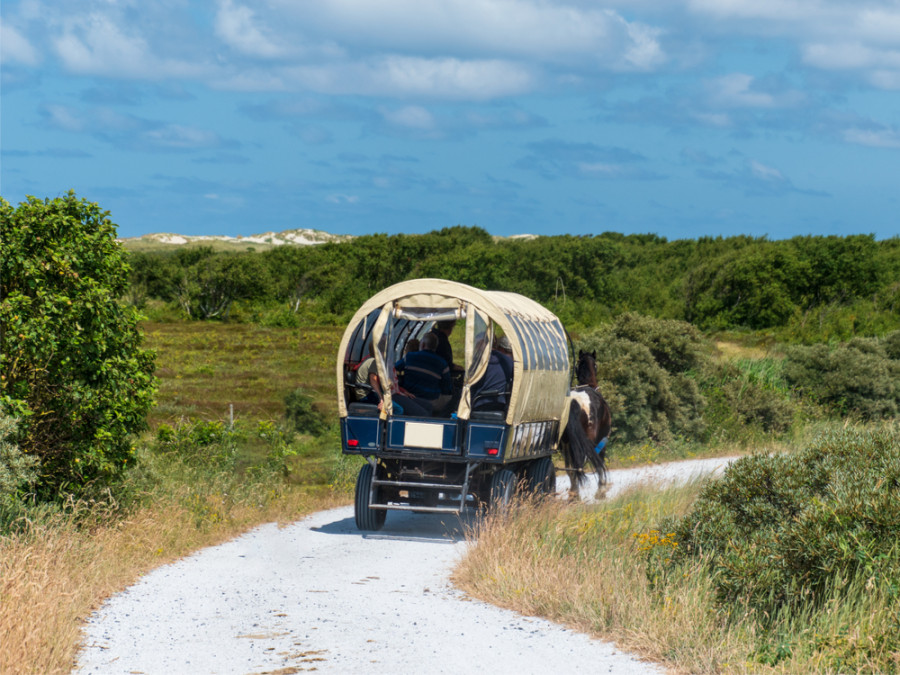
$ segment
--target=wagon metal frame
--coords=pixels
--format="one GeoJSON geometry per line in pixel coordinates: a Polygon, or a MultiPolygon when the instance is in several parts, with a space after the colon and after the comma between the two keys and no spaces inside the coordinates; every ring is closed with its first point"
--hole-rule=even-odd
{"type": "Polygon", "coordinates": [[[356,486],[356,525],[363,530],[381,529],[387,510],[410,510],[420,512],[457,513],[469,506],[508,502],[519,484],[537,492],[551,492],[555,486],[555,470],[551,456],[557,449],[567,419],[571,376],[571,344],[559,319],[542,305],[515,293],[482,290],[456,282],[434,279],[404,281],[381,291],[364,303],[350,321],[340,344],[337,362],[337,393],[343,454],[364,456],[369,461],[361,467],[356,486]],[[422,417],[403,415],[392,399],[390,387],[383,387],[382,406],[353,402],[355,369],[368,355],[371,344],[383,346],[374,350],[375,364],[380,382],[395,381],[394,367],[408,339],[421,337],[438,321],[465,320],[464,361],[459,404],[450,417],[422,417]],[[486,373],[495,328],[508,338],[512,351],[513,377],[506,411],[474,411],[473,388],[486,373]]]}

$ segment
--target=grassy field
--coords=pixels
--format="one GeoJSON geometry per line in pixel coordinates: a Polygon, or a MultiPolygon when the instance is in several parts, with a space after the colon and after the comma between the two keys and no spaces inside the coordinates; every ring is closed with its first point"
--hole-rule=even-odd
{"type": "Polygon", "coordinates": [[[228,420],[229,406],[233,405],[235,417],[247,420],[280,419],[284,412],[284,397],[295,388],[302,387],[314,396],[324,413],[336,417],[337,409],[334,378],[337,347],[343,328],[333,327],[292,329],[263,327],[247,324],[228,324],[193,322],[175,323],[147,323],[143,325],[148,345],[157,352],[157,375],[160,381],[157,406],[149,416],[150,426],[154,428],[163,422],[173,424],[184,418],[211,420],[228,420]]]}

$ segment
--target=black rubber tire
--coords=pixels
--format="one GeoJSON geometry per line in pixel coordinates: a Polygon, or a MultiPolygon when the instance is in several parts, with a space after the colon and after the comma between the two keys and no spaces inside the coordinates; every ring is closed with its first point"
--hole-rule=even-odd
{"type": "Polygon", "coordinates": [[[550,456],[539,458],[530,463],[526,470],[526,482],[527,488],[532,495],[537,496],[549,496],[555,494],[556,488],[556,469],[550,456]]]}
{"type": "Polygon", "coordinates": [[[492,476],[490,490],[490,510],[505,510],[510,504],[515,494],[517,479],[515,473],[508,469],[504,468],[499,468],[492,476]]]}
{"type": "Polygon", "coordinates": [[[358,529],[364,531],[378,531],[384,526],[387,511],[369,508],[371,483],[374,475],[374,470],[372,464],[366,463],[361,468],[357,478],[355,492],[355,522],[358,529]]]}

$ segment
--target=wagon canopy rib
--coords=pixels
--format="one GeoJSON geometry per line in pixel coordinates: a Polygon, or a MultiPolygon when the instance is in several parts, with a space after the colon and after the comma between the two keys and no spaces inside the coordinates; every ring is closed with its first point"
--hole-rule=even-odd
{"type": "MultiPolygon", "coordinates": [[[[507,420],[509,424],[541,420],[564,420],[569,386],[569,357],[565,333],[560,322],[554,314],[535,301],[516,293],[482,290],[458,282],[436,279],[416,279],[395,284],[374,295],[360,307],[348,325],[340,345],[337,362],[338,402],[340,417],[348,416],[344,392],[344,359],[356,329],[372,312],[381,308],[382,312],[375,329],[378,336],[388,313],[396,319],[427,321],[464,318],[469,306],[493,321],[509,339],[513,351],[514,375],[507,420]]],[[[464,400],[458,415],[464,419],[468,417],[468,407],[464,400]]]]}

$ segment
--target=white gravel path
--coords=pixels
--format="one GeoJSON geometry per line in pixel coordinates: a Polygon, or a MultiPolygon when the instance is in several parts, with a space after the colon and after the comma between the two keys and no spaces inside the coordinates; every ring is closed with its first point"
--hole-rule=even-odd
{"type": "MultiPolygon", "coordinates": [[[[545,621],[470,600],[450,585],[448,576],[464,551],[465,518],[391,512],[381,532],[362,534],[354,526],[351,506],[318,513],[284,528],[267,524],[227,543],[207,549],[146,575],[138,583],[108,601],[88,622],[76,672],[84,674],[225,674],[323,672],[352,673],[458,673],[462,672],[545,673],[552,667],[578,672],[648,675],[665,672],[607,644],[545,621]]],[[[612,472],[610,496],[637,482],[685,480],[698,473],[718,470],[728,462],[719,458],[612,472]]]]}

